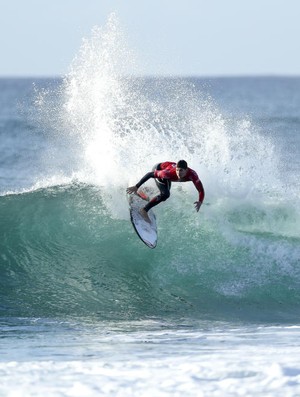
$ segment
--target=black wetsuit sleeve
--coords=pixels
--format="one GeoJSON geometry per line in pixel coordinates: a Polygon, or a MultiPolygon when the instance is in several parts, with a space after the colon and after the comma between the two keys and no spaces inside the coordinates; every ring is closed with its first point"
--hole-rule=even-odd
{"type": "Polygon", "coordinates": [[[137,189],[138,188],[148,180],[148,179],[153,178],[154,178],[154,172],[148,172],[136,185],[137,189]]]}

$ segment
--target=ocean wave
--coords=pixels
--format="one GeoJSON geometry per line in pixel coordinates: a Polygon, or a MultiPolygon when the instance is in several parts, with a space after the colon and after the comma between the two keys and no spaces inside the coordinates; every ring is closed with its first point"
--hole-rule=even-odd
{"type": "MultiPolygon", "coordinates": [[[[157,209],[159,240],[156,250],[150,250],[142,244],[133,231],[127,213],[120,216],[107,207],[106,193],[99,187],[82,184],[71,184],[44,188],[19,194],[11,194],[0,197],[1,235],[0,279],[1,285],[1,315],[6,316],[95,316],[105,318],[137,318],[170,316],[233,317],[249,319],[288,319],[299,314],[300,295],[299,290],[300,275],[299,268],[299,236],[293,222],[295,215],[286,208],[242,206],[228,209],[226,202],[205,206],[197,217],[188,209],[185,202],[186,196],[181,192],[181,203],[176,200],[157,209]]],[[[125,192],[122,199],[126,204],[125,192]]]]}

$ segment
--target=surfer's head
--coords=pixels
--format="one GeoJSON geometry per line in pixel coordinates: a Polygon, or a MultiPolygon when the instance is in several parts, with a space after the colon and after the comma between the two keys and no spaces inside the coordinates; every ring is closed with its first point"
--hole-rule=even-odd
{"type": "Polygon", "coordinates": [[[187,172],[187,167],[188,169],[187,162],[184,160],[179,160],[176,165],[176,173],[179,179],[184,178],[186,176],[187,172]]]}
{"type": "Polygon", "coordinates": [[[179,160],[176,165],[176,169],[177,168],[187,169],[188,167],[187,162],[184,160],[179,160]]]}

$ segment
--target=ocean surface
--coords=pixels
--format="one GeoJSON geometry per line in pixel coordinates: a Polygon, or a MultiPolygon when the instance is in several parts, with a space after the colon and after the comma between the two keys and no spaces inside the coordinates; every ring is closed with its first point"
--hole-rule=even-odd
{"type": "MultiPolygon", "coordinates": [[[[84,41],[66,76],[46,79],[36,78],[0,78],[0,396],[281,396],[300,396],[300,77],[162,78],[136,77],[131,54],[122,43],[123,34],[111,21],[105,29],[95,29],[90,39],[84,41]],[[125,191],[127,186],[134,184],[159,161],[176,161],[183,157],[200,176],[206,192],[205,202],[197,214],[194,209],[197,192],[192,184],[173,184],[170,199],[155,208],[159,236],[157,246],[153,251],[140,242],[131,225],[125,191]]],[[[155,190],[154,181],[149,181],[146,186],[155,190]]]]}

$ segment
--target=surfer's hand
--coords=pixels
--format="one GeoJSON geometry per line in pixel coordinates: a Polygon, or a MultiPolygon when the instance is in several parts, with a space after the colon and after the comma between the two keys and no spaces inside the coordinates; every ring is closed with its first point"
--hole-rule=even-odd
{"type": "Polygon", "coordinates": [[[196,211],[198,212],[202,204],[202,202],[201,201],[197,201],[194,203],[196,211]]]}
{"type": "Polygon", "coordinates": [[[126,190],[127,193],[129,194],[136,193],[138,189],[136,186],[131,186],[133,187],[128,187],[126,190]]]}

